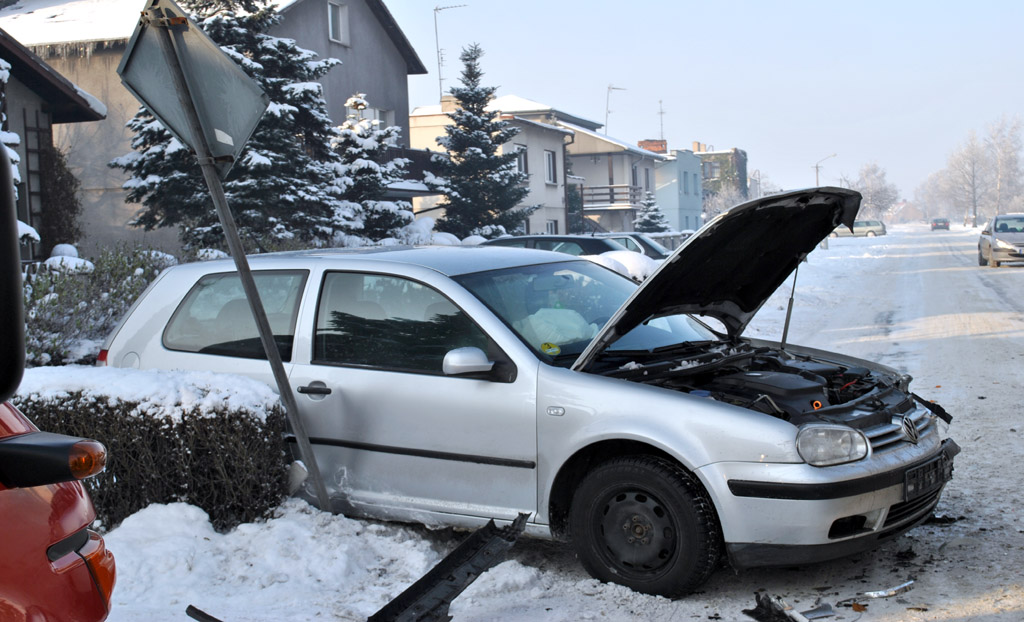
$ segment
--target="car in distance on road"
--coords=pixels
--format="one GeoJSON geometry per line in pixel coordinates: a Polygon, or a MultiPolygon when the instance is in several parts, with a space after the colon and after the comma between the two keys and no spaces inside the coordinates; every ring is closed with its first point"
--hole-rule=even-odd
{"type": "Polygon", "coordinates": [[[630,250],[614,240],[585,235],[572,235],[536,234],[531,235],[505,236],[485,241],[480,244],[486,246],[497,246],[538,249],[559,252],[577,256],[588,255],[599,255],[605,252],[630,250]]]}
{"type": "Polygon", "coordinates": [[[852,226],[843,225],[838,227],[832,232],[831,237],[872,237],[886,235],[886,227],[884,223],[878,220],[857,220],[852,223],[852,226]]]}
{"type": "Polygon", "coordinates": [[[997,267],[1006,262],[1024,262],[1024,213],[998,214],[990,222],[985,224],[981,233],[978,244],[978,259],[979,265],[997,267]]]}
{"type": "Polygon", "coordinates": [[[609,232],[607,233],[595,233],[593,237],[599,237],[613,240],[630,250],[642,253],[653,259],[658,260],[666,259],[670,255],[672,251],[668,249],[652,238],[640,232],[609,232]]]}
{"type": "MultiPolygon", "coordinates": [[[[466,527],[528,515],[527,534],[569,541],[592,576],[648,593],[678,598],[702,585],[724,554],[735,568],[803,564],[867,550],[925,520],[937,505],[959,449],[944,433],[948,414],[910,392],[910,377],[885,366],[833,353],[743,337],[744,328],[768,297],[840,222],[852,223],[861,197],[852,190],[827,188],[768,196],[733,209],[711,222],[641,285],[592,262],[556,253],[488,246],[317,250],[253,256],[251,264],[334,510],[356,516],[466,527]]],[[[212,370],[243,374],[272,383],[233,263],[222,261],[179,265],[163,272],[107,340],[99,360],[111,366],[212,370]]]]}
{"type": "Polygon", "coordinates": [[[949,219],[945,218],[933,218],[930,222],[930,228],[932,231],[937,230],[950,230],[950,223],[949,219]]]}

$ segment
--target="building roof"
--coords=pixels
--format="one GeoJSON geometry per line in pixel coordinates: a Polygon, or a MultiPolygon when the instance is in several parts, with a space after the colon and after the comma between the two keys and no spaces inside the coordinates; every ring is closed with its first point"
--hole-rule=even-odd
{"type": "Polygon", "coordinates": [[[10,63],[12,76],[41,97],[48,105],[52,123],[64,123],[102,120],[106,115],[106,106],[93,96],[79,88],[57,72],[41,59],[0,28],[0,56],[10,63]]]}
{"type": "MultiPolygon", "coordinates": [[[[67,0],[62,2],[51,0],[19,0],[14,4],[0,10],[0,27],[8,31],[24,45],[29,46],[103,43],[126,41],[130,38],[139,20],[140,10],[146,5],[140,0],[67,0]]],[[[364,0],[406,62],[408,74],[426,74],[427,70],[389,11],[381,0],[364,0]]],[[[303,0],[272,0],[271,4],[283,13],[303,0]]]]}
{"type": "Polygon", "coordinates": [[[601,128],[602,124],[574,115],[570,114],[546,104],[541,103],[514,95],[506,95],[493,99],[488,106],[488,110],[498,110],[504,113],[520,116],[531,114],[548,114],[554,116],[556,119],[594,130],[601,128]]]}
{"type": "Polygon", "coordinates": [[[646,150],[626,142],[571,123],[561,121],[557,121],[558,125],[575,132],[579,134],[583,134],[605,142],[609,144],[608,152],[627,151],[655,160],[666,160],[668,156],[646,150]]]}

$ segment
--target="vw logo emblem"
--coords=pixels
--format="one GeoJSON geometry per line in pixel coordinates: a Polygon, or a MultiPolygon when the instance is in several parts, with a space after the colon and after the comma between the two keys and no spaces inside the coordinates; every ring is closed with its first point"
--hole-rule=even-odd
{"type": "Polygon", "coordinates": [[[907,416],[903,416],[901,424],[906,440],[915,445],[919,442],[919,433],[913,421],[907,416]]]}

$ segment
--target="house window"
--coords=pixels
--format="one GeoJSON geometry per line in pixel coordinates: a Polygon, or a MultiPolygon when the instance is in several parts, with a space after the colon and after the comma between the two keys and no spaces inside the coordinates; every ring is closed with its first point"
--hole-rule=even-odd
{"type": "Polygon", "coordinates": [[[684,195],[689,195],[689,173],[683,172],[682,179],[683,177],[683,189],[684,195]]]}
{"type": "Polygon", "coordinates": [[[516,164],[517,172],[524,174],[529,174],[528,166],[527,151],[526,145],[518,144],[514,144],[514,148],[516,153],[516,164]]]}
{"type": "Polygon", "coordinates": [[[349,28],[348,9],[347,5],[332,1],[328,3],[328,16],[329,38],[333,41],[345,45],[349,45],[349,28]]]}
{"type": "Polygon", "coordinates": [[[719,179],[721,175],[721,165],[719,162],[711,161],[703,162],[703,173],[704,179],[714,180],[715,179],[719,179]]]}
{"type": "Polygon", "coordinates": [[[546,234],[559,234],[558,227],[558,220],[546,220],[546,234]]]}
{"type": "Polygon", "coordinates": [[[635,187],[640,185],[639,184],[638,169],[636,165],[633,165],[631,169],[631,185],[635,187]]]}
{"type": "Polygon", "coordinates": [[[556,169],[555,151],[546,150],[544,151],[545,161],[545,182],[551,184],[557,184],[556,169]]]}
{"type": "Polygon", "coordinates": [[[644,172],[644,187],[645,191],[651,191],[651,183],[650,176],[651,170],[645,167],[644,172]]]}

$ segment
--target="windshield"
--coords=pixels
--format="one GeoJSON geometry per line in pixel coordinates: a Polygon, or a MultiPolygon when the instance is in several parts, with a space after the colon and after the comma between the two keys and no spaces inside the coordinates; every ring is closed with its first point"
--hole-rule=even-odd
{"type": "Polygon", "coordinates": [[[646,244],[657,252],[661,254],[666,257],[673,252],[667,248],[648,236],[640,234],[633,234],[644,240],[646,244]]]}
{"type": "Polygon", "coordinates": [[[993,227],[994,232],[999,233],[1019,233],[1024,232],[1024,216],[1001,216],[996,218],[993,227]]]}
{"type": "MultiPolygon", "coordinates": [[[[637,287],[633,281],[589,261],[572,261],[519,267],[464,275],[455,279],[485,304],[525,343],[545,361],[567,366],[573,362],[617,310],[622,306],[637,287]]],[[[688,316],[672,316],[652,320],[641,324],[610,346],[609,352],[647,352],[683,343],[714,340],[715,335],[688,316]]]]}

